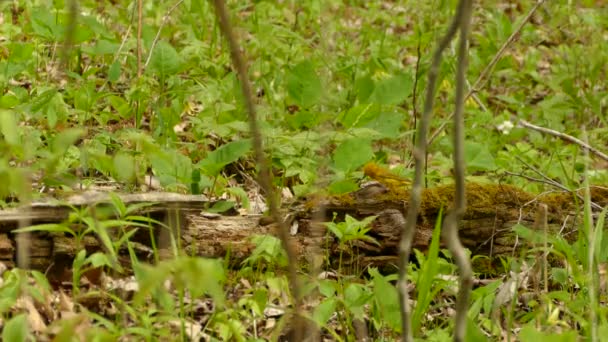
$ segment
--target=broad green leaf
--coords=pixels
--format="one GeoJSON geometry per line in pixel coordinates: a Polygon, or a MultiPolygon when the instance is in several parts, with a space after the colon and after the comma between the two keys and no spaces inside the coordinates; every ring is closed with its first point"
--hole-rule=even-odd
{"type": "Polygon", "coordinates": [[[373,155],[373,151],[371,145],[371,141],[367,139],[356,138],[352,138],[345,141],[335,149],[333,156],[334,166],[339,170],[347,173],[356,169],[372,159],[373,155]]]}
{"type": "Polygon", "coordinates": [[[206,210],[209,212],[214,213],[223,213],[231,209],[236,205],[233,201],[219,201],[215,203],[214,203],[212,207],[206,210]]]}
{"type": "Polygon", "coordinates": [[[4,110],[0,110],[0,129],[5,141],[10,145],[19,145],[20,141],[19,136],[19,131],[17,121],[15,117],[17,115],[12,111],[4,110]]]}
{"type": "Polygon", "coordinates": [[[175,48],[166,42],[160,41],[156,46],[153,51],[150,63],[151,69],[159,73],[161,77],[169,76],[175,73],[179,70],[181,63],[179,56],[175,48]]]}
{"type": "Polygon", "coordinates": [[[355,190],[359,189],[359,187],[357,183],[352,180],[348,179],[344,179],[342,180],[334,181],[329,185],[328,190],[332,195],[336,195],[343,194],[355,191],[355,190]]]}
{"type": "Polygon", "coordinates": [[[127,182],[133,182],[135,179],[135,160],[132,155],[122,152],[118,152],[114,157],[114,175],[118,181],[127,182]]]}
{"type": "Polygon", "coordinates": [[[465,155],[466,165],[468,169],[479,171],[479,170],[483,171],[494,170],[497,168],[494,158],[486,144],[482,144],[474,142],[465,142],[465,155]]]}
{"type": "Polygon", "coordinates": [[[336,297],[326,299],[316,306],[313,313],[313,319],[319,327],[323,327],[331,317],[335,313],[338,301],[336,297]]]}
{"type": "Polygon", "coordinates": [[[365,306],[369,304],[371,299],[372,299],[372,295],[363,285],[354,283],[349,283],[344,290],[344,305],[347,310],[352,313],[355,318],[362,319],[365,315],[365,306]]]}
{"type": "Polygon", "coordinates": [[[399,74],[377,82],[373,93],[371,96],[371,100],[376,103],[383,105],[396,105],[405,101],[410,95],[413,89],[413,78],[405,74],[399,74]]]}
{"type": "Polygon", "coordinates": [[[177,183],[185,184],[189,184],[191,180],[192,170],[192,164],[191,159],[174,150],[169,150],[163,151],[157,150],[153,150],[148,153],[148,157],[151,163],[153,170],[158,177],[162,185],[165,186],[173,185],[177,183]]]}
{"type": "Polygon", "coordinates": [[[111,64],[108,70],[108,79],[111,83],[116,82],[119,78],[121,74],[121,65],[119,61],[117,60],[111,64]]]}
{"type": "Polygon", "coordinates": [[[566,331],[562,333],[545,333],[536,329],[532,324],[528,324],[523,327],[518,335],[518,339],[523,342],[541,342],[545,341],[558,342],[574,342],[579,340],[577,331],[574,330],[566,331]]]}
{"type": "Polygon", "coordinates": [[[466,339],[467,342],[484,342],[488,341],[488,339],[479,325],[479,323],[475,320],[467,317],[466,339]]]}
{"type": "Polygon", "coordinates": [[[249,139],[244,139],[231,142],[221,146],[207,155],[198,165],[210,176],[217,176],[224,166],[236,161],[247,153],[248,153],[251,148],[251,143],[249,139]]]}
{"type": "Polygon", "coordinates": [[[30,43],[20,42],[12,42],[9,44],[10,58],[11,62],[26,62],[30,61],[33,57],[32,55],[35,50],[34,45],[30,43]]]}
{"type": "Polygon", "coordinates": [[[53,139],[52,144],[52,150],[57,153],[64,153],[69,147],[74,145],[78,139],[85,134],[85,130],[81,128],[71,128],[65,130],[61,132],[53,139]]]}
{"type": "Polygon", "coordinates": [[[369,103],[355,106],[345,111],[339,116],[338,120],[345,128],[360,127],[367,124],[371,121],[377,118],[379,114],[379,106],[369,103]]]}
{"type": "Polygon", "coordinates": [[[106,254],[98,252],[91,254],[87,259],[87,261],[94,267],[100,267],[104,266],[111,267],[112,263],[106,254]]]}
{"type": "Polygon", "coordinates": [[[370,273],[374,285],[373,294],[374,292],[375,303],[382,318],[393,331],[399,332],[401,329],[401,317],[398,292],[396,288],[383,276],[375,269],[370,269],[370,273]]]}
{"type": "Polygon", "coordinates": [[[231,187],[225,190],[229,193],[233,195],[238,198],[238,199],[241,203],[241,206],[246,209],[249,209],[250,205],[249,199],[247,193],[243,188],[239,187],[231,187]]]}
{"type": "Polygon", "coordinates": [[[331,297],[335,296],[336,292],[336,288],[338,285],[335,281],[327,279],[320,279],[318,285],[318,289],[320,294],[326,297],[331,297]]]}
{"type": "Polygon", "coordinates": [[[404,115],[398,112],[382,112],[365,126],[375,130],[381,134],[382,138],[393,139],[398,138],[404,117],[404,115]]]}
{"type": "Polygon", "coordinates": [[[132,112],[131,111],[131,107],[128,102],[123,97],[114,95],[109,95],[107,99],[112,107],[116,110],[121,117],[126,118],[130,118],[132,112]]]}
{"type": "Polygon", "coordinates": [[[321,82],[314,69],[312,62],[308,61],[303,61],[290,70],[287,74],[287,91],[290,97],[301,107],[308,108],[318,103],[322,94],[322,87],[321,82]]]}
{"type": "Polygon", "coordinates": [[[102,55],[106,54],[111,55],[115,54],[118,50],[120,46],[120,44],[116,42],[112,42],[107,40],[101,40],[96,43],[94,48],[92,52],[96,54],[97,55],[102,55]]]}
{"type": "Polygon", "coordinates": [[[20,99],[16,96],[12,94],[4,94],[0,99],[0,108],[13,108],[19,104],[20,104],[20,99]]]}
{"type": "Polygon", "coordinates": [[[65,30],[64,25],[58,24],[56,14],[43,7],[39,7],[32,10],[31,15],[32,20],[31,21],[32,28],[35,34],[40,36],[48,40],[57,41],[63,40],[63,33],[65,30]]]}
{"type": "Polygon", "coordinates": [[[184,284],[194,299],[206,294],[211,296],[218,308],[222,308],[225,300],[223,286],[225,279],[225,271],[220,260],[214,259],[209,259],[198,257],[185,257],[177,260],[174,276],[178,280],[177,284],[184,284]]]}
{"type": "Polygon", "coordinates": [[[13,317],[5,323],[2,332],[2,341],[21,342],[26,342],[28,334],[28,329],[27,318],[26,314],[20,314],[13,317]]]}
{"type": "Polygon", "coordinates": [[[374,93],[375,84],[370,75],[365,76],[360,78],[355,82],[355,89],[359,103],[366,103],[370,97],[374,93]]]}
{"type": "Polygon", "coordinates": [[[34,112],[38,112],[48,104],[54,97],[57,93],[57,89],[51,89],[43,92],[36,97],[32,102],[31,106],[31,110],[34,112]]]}
{"type": "Polygon", "coordinates": [[[260,316],[263,315],[264,310],[268,304],[269,290],[263,287],[261,287],[256,289],[253,293],[252,298],[255,304],[253,307],[255,313],[260,316]]]}

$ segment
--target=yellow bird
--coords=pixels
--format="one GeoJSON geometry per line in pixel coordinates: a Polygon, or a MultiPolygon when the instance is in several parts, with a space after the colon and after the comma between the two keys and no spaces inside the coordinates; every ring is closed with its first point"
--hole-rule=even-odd
{"type": "Polygon", "coordinates": [[[369,162],[364,166],[363,171],[366,176],[380,183],[385,186],[390,190],[402,190],[410,187],[411,181],[395,174],[389,170],[373,162],[369,162]]]}

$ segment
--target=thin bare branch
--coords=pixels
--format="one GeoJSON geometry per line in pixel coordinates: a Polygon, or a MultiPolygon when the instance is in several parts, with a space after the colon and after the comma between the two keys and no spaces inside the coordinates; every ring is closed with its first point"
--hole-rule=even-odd
{"type": "Polygon", "coordinates": [[[141,62],[142,56],[142,32],[143,26],[142,28],[143,22],[143,0],[138,0],[137,3],[138,15],[137,38],[137,78],[141,77],[142,73],[142,66],[141,62]]]}
{"type": "Polygon", "coordinates": [[[469,257],[459,238],[459,225],[466,209],[465,173],[466,173],[464,150],[464,108],[466,85],[466,71],[468,63],[468,39],[470,30],[472,11],[472,0],[461,0],[462,4],[461,18],[459,22],[460,39],[458,49],[458,65],[456,75],[456,85],[453,140],[454,150],[455,205],[443,222],[442,232],[444,240],[453,257],[459,269],[460,275],[460,285],[455,310],[454,341],[460,342],[465,341],[468,309],[473,280],[473,272],[469,257]]]}
{"type": "Polygon", "coordinates": [[[561,139],[578,145],[587,151],[592,153],[603,160],[608,161],[608,155],[602,152],[585,142],[581,140],[567,134],[558,131],[543,127],[532,124],[522,119],[517,122],[522,126],[542,133],[551,135],[557,137],[561,139]]]}
{"type": "Polygon", "coordinates": [[[238,43],[231,26],[227,8],[223,0],[214,0],[215,8],[221,31],[229,44],[232,60],[241,84],[241,88],[248,113],[249,125],[253,140],[253,147],[255,156],[259,169],[258,182],[266,194],[270,214],[279,227],[278,234],[288,258],[288,273],[291,290],[295,302],[294,323],[293,329],[294,335],[292,335],[294,341],[301,341],[303,336],[303,324],[301,323],[302,317],[300,314],[301,306],[301,295],[299,282],[297,276],[297,254],[290,242],[289,228],[279,211],[278,196],[272,184],[269,164],[264,154],[262,138],[258,125],[257,118],[251,86],[248,77],[247,67],[243,57],[238,43]]]}
{"type": "MultiPolygon", "coordinates": [[[[480,74],[473,85],[469,90],[465,98],[465,102],[472,96],[484,87],[494,67],[507,50],[507,49],[516,39],[525,25],[544,2],[546,0],[538,0],[534,6],[529,10],[525,17],[499,49],[493,58],[480,74]]],[[[430,138],[427,143],[429,146],[445,128],[445,127],[454,114],[452,113],[431,135],[430,138]]],[[[481,103],[476,97],[476,102],[481,103]]]]}
{"type": "Polygon", "coordinates": [[[170,17],[170,14],[185,0],[179,0],[166,12],[162,19],[162,21],[159,27],[156,35],[151,45],[150,50],[148,54],[148,56],[143,66],[144,70],[148,65],[151,59],[154,49],[159,39],[162,30],[168,21],[170,17]]]}
{"type": "MultiPolygon", "coordinates": [[[[519,157],[515,156],[516,159],[540,176],[546,181],[545,183],[549,184],[557,188],[567,192],[573,192],[576,197],[584,203],[584,197],[579,194],[578,190],[573,191],[567,187],[549,177],[536,168],[519,157]]],[[[598,210],[604,209],[598,203],[591,202],[592,207],[598,210]]]]}
{"type": "Polygon", "coordinates": [[[453,39],[459,28],[466,0],[461,0],[459,4],[456,13],[445,34],[439,42],[433,56],[428,76],[424,107],[421,119],[416,142],[413,152],[415,163],[415,173],[408,204],[407,218],[404,223],[399,246],[399,276],[398,287],[400,298],[400,304],[402,320],[402,341],[407,342],[413,341],[413,333],[411,327],[407,273],[412,241],[415,232],[417,219],[421,204],[421,199],[423,176],[423,172],[425,168],[426,142],[431,120],[438,75],[443,53],[453,39]]]}

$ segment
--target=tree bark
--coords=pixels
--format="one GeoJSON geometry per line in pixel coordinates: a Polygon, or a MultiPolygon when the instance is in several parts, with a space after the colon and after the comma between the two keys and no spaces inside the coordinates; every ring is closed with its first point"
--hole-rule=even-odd
{"type": "MultiPolygon", "coordinates": [[[[311,251],[320,246],[328,263],[336,267],[340,259],[341,266],[360,270],[368,266],[377,266],[385,269],[397,266],[399,226],[394,223],[407,210],[407,203],[402,194],[394,193],[379,184],[373,184],[353,193],[337,197],[313,198],[291,207],[287,216],[291,217],[292,241],[301,261],[307,261],[311,251]],[[330,222],[335,213],[336,221],[342,221],[347,214],[359,219],[372,215],[377,215],[368,234],[378,242],[354,241],[345,248],[341,248],[336,239],[329,233],[315,238],[313,225],[324,227],[321,222],[314,222],[313,218],[323,217],[330,222]]],[[[544,202],[549,208],[549,234],[560,234],[570,240],[577,238],[576,230],[582,222],[581,210],[577,210],[574,193],[558,193],[542,196],[534,196],[512,186],[469,184],[467,188],[468,207],[459,231],[463,243],[473,254],[493,257],[511,255],[526,245],[514,235],[512,228],[518,224],[533,229],[537,205],[544,202]]],[[[126,205],[145,202],[156,203],[137,212],[172,225],[172,231],[180,236],[178,248],[185,254],[228,259],[232,266],[239,266],[251,253],[255,247],[250,238],[255,235],[275,234],[277,226],[260,215],[231,216],[202,214],[202,210],[213,203],[202,196],[156,193],[123,195],[119,196],[126,205]]],[[[36,232],[31,235],[30,248],[32,268],[50,274],[61,274],[71,267],[72,258],[84,247],[89,253],[103,250],[95,236],[84,236],[79,243],[74,238],[62,233],[36,232]]],[[[35,202],[27,213],[32,224],[65,222],[72,210],[66,203],[78,207],[96,207],[91,213],[108,212],[108,196],[96,194],[71,198],[64,202],[35,202]]],[[[445,211],[451,202],[451,186],[424,190],[421,215],[418,220],[413,247],[422,251],[428,248],[437,217],[442,207],[445,211]]],[[[16,210],[2,210],[0,214],[0,261],[14,268],[16,253],[15,235],[12,231],[23,216],[16,210]]],[[[155,259],[152,246],[159,246],[160,258],[172,255],[171,245],[160,232],[167,228],[153,227],[154,245],[147,229],[139,228],[131,240],[140,259],[151,262],[155,259]]],[[[608,204],[608,188],[593,187],[592,200],[602,206],[608,204]]],[[[119,252],[119,260],[127,266],[130,260],[124,245],[119,252]]],[[[71,228],[80,229],[75,222],[71,228]]]]}

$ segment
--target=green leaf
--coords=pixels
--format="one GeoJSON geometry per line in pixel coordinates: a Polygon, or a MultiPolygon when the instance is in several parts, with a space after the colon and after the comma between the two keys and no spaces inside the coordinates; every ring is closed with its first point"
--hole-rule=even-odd
{"type": "Polygon", "coordinates": [[[287,91],[290,97],[302,108],[308,108],[318,103],[322,94],[322,87],[321,82],[314,69],[312,62],[308,61],[303,61],[290,70],[287,74],[287,91]]]}
{"type": "Polygon", "coordinates": [[[4,94],[0,99],[0,108],[13,108],[19,104],[21,103],[19,98],[16,96],[12,94],[4,94]]]}
{"type": "Polygon", "coordinates": [[[174,277],[176,278],[178,284],[184,284],[185,289],[188,289],[193,298],[197,298],[205,294],[210,295],[216,305],[221,309],[224,305],[225,300],[223,287],[223,283],[225,279],[225,271],[220,260],[214,259],[209,259],[198,257],[184,257],[177,260],[173,265],[175,269],[174,277]]]}
{"type": "Polygon", "coordinates": [[[338,120],[345,128],[360,127],[364,125],[377,118],[379,114],[378,106],[370,103],[371,104],[364,104],[355,106],[342,113],[339,117],[338,120]]]}
{"type": "Polygon", "coordinates": [[[246,209],[250,209],[250,204],[249,199],[247,193],[243,188],[239,187],[231,187],[227,189],[226,188],[226,192],[233,195],[238,198],[241,203],[241,206],[246,209]]]}
{"type": "Polygon", "coordinates": [[[465,155],[466,165],[468,169],[476,171],[484,171],[495,170],[497,167],[494,158],[487,145],[474,142],[465,142],[465,155]]]}
{"type": "Polygon", "coordinates": [[[121,65],[119,61],[117,60],[112,63],[108,70],[108,80],[113,83],[117,81],[119,78],[121,74],[121,65]]]}
{"type": "Polygon", "coordinates": [[[466,339],[467,342],[484,342],[488,341],[488,339],[482,330],[478,322],[475,320],[468,318],[467,317],[466,339]]]}
{"type": "Polygon", "coordinates": [[[65,153],[69,147],[74,145],[78,139],[85,134],[85,130],[81,128],[71,128],[65,130],[60,133],[53,139],[52,144],[52,151],[56,153],[65,153]]]}
{"type": "Polygon", "coordinates": [[[47,8],[39,7],[32,10],[31,17],[32,18],[31,22],[32,28],[35,34],[40,36],[48,40],[57,41],[63,40],[63,32],[65,31],[64,27],[57,22],[56,15],[47,8]]]}
{"type": "Polygon", "coordinates": [[[161,185],[166,186],[173,185],[177,183],[186,184],[190,184],[192,172],[192,164],[191,159],[174,150],[161,151],[157,150],[155,151],[150,151],[148,157],[151,163],[153,171],[159,178],[161,185]]]}
{"type": "Polygon", "coordinates": [[[5,141],[10,145],[19,145],[20,141],[19,136],[19,131],[17,122],[16,118],[16,113],[6,110],[0,110],[0,129],[5,141]]]}
{"type": "Polygon", "coordinates": [[[222,213],[227,211],[231,209],[235,206],[235,203],[231,201],[219,201],[215,203],[214,203],[212,207],[206,210],[209,212],[214,213],[222,213]]]}
{"type": "Polygon", "coordinates": [[[401,316],[399,302],[399,297],[396,288],[383,276],[375,269],[370,269],[369,272],[373,279],[375,304],[377,307],[383,321],[387,323],[390,328],[397,332],[401,331],[401,316]]]}
{"type": "Polygon", "coordinates": [[[12,41],[8,46],[10,53],[10,60],[13,62],[27,62],[31,60],[33,56],[32,55],[35,49],[32,43],[21,42],[17,41],[12,41]]]}
{"type": "Polygon", "coordinates": [[[130,111],[132,110],[130,105],[129,104],[123,97],[114,95],[111,95],[107,97],[107,99],[110,104],[118,113],[122,118],[130,118],[132,112],[130,111]]]}
{"type": "Polygon", "coordinates": [[[103,54],[111,55],[115,54],[118,50],[120,46],[120,44],[116,42],[112,42],[107,40],[102,39],[97,42],[94,47],[93,51],[89,52],[98,55],[105,55],[103,54]]]}
{"type": "Polygon", "coordinates": [[[31,106],[31,110],[34,112],[38,112],[48,104],[54,97],[57,93],[57,89],[51,89],[43,92],[36,97],[32,102],[31,106]]]}
{"type": "Polygon", "coordinates": [[[209,153],[198,165],[200,167],[204,170],[207,175],[212,176],[217,176],[224,166],[236,161],[250,151],[251,147],[251,143],[249,139],[244,139],[231,142],[224,145],[209,153]]]}
{"type": "Polygon", "coordinates": [[[436,297],[435,295],[441,290],[441,285],[435,284],[435,279],[439,272],[439,247],[440,243],[443,209],[441,206],[433,232],[431,241],[427,255],[427,260],[421,261],[420,269],[418,273],[418,278],[416,282],[417,292],[417,303],[413,311],[412,318],[412,330],[418,332],[423,322],[422,317],[428,310],[431,303],[436,297]]]}
{"type": "Polygon", "coordinates": [[[160,41],[156,46],[153,51],[150,63],[151,69],[159,73],[161,77],[169,76],[177,72],[180,67],[181,63],[179,56],[176,50],[171,45],[164,41],[160,41]]]}
{"type": "Polygon", "coordinates": [[[106,254],[98,252],[91,254],[87,259],[87,261],[95,268],[104,266],[111,267],[112,265],[111,261],[110,260],[106,254]]]}
{"type": "Polygon", "coordinates": [[[347,173],[358,168],[373,158],[373,151],[371,145],[371,141],[367,139],[353,138],[345,141],[335,149],[333,156],[334,166],[339,170],[347,173]]]}
{"type": "Polygon", "coordinates": [[[127,182],[132,183],[135,179],[135,160],[132,155],[124,152],[118,152],[114,157],[114,175],[118,181],[127,182]]]}
{"type": "Polygon", "coordinates": [[[355,82],[355,89],[359,103],[366,103],[367,101],[374,92],[375,84],[370,75],[365,76],[360,78],[355,82]]]}
{"type": "Polygon", "coordinates": [[[313,319],[319,327],[323,327],[331,317],[335,313],[338,301],[336,297],[326,299],[316,306],[313,313],[313,319]]]}
{"type": "Polygon", "coordinates": [[[333,182],[329,185],[328,190],[330,194],[335,195],[343,194],[355,191],[359,188],[358,184],[352,180],[348,179],[344,179],[342,180],[338,180],[333,182]]]}
{"type": "Polygon", "coordinates": [[[261,287],[256,289],[253,293],[252,298],[255,304],[251,307],[257,315],[262,316],[264,311],[264,310],[268,304],[268,289],[264,288],[265,287],[261,287]]]}
{"type": "Polygon", "coordinates": [[[365,126],[375,130],[381,134],[382,138],[394,139],[398,138],[404,117],[404,115],[398,112],[382,112],[365,126]]]}
{"type": "Polygon", "coordinates": [[[369,303],[372,298],[372,294],[363,285],[354,283],[349,283],[346,287],[344,291],[344,305],[349,312],[353,314],[354,317],[358,319],[363,319],[365,315],[365,306],[369,303]]]}
{"type": "Polygon", "coordinates": [[[561,333],[546,333],[539,331],[532,325],[528,324],[522,328],[518,336],[520,341],[525,342],[537,342],[541,341],[562,342],[573,342],[578,341],[577,331],[568,331],[561,333]]]}
{"type": "Polygon", "coordinates": [[[13,230],[12,233],[40,232],[48,232],[63,233],[67,233],[73,236],[77,235],[73,230],[66,225],[53,223],[48,224],[42,224],[21,228],[13,230]]]}
{"type": "Polygon", "coordinates": [[[22,342],[26,341],[28,334],[28,328],[26,314],[20,314],[13,317],[5,323],[2,333],[2,340],[5,341],[18,342],[22,342]]]}
{"type": "Polygon", "coordinates": [[[371,98],[373,102],[383,105],[397,105],[405,101],[411,94],[413,90],[413,78],[409,75],[403,74],[399,74],[377,82],[371,98]]]}

